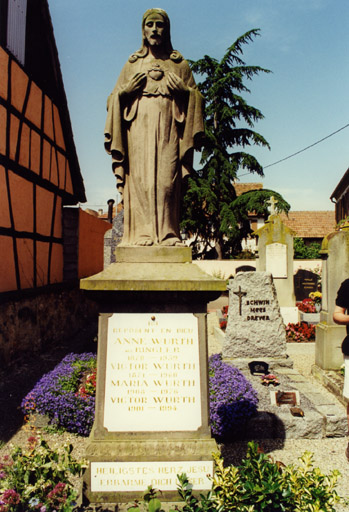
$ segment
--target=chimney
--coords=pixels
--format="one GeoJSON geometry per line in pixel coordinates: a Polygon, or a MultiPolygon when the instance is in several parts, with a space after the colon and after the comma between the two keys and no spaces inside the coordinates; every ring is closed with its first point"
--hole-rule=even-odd
{"type": "Polygon", "coordinates": [[[109,199],[107,203],[108,205],[108,220],[111,224],[112,223],[113,217],[113,206],[115,202],[115,200],[113,199],[109,199]]]}

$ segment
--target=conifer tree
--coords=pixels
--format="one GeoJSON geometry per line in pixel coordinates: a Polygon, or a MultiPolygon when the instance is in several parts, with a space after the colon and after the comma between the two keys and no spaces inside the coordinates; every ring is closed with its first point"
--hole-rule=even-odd
{"type": "MultiPolygon", "coordinates": [[[[203,142],[200,169],[189,178],[188,189],[184,199],[184,214],[181,227],[196,237],[193,246],[194,253],[203,255],[214,247],[218,258],[228,257],[241,250],[241,241],[244,230],[240,230],[243,215],[238,207],[234,184],[239,168],[263,177],[263,169],[255,157],[242,150],[247,146],[257,145],[269,148],[269,144],[262,135],[253,130],[254,123],[264,118],[260,111],[246,102],[242,95],[250,92],[244,82],[261,73],[269,73],[270,71],[261,67],[248,65],[242,60],[243,46],[251,42],[259,33],[259,29],[253,29],[238,38],[228,49],[220,61],[207,55],[196,61],[190,61],[192,72],[205,78],[197,85],[205,98],[205,137],[203,142]],[[204,247],[200,251],[198,248],[203,242],[204,247]]],[[[281,210],[286,206],[280,195],[272,191],[268,191],[269,195],[274,195],[279,201],[277,209],[281,210]]],[[[265,199],[265,194],[259,193],[256,199],[265,199]]],[[[268,212],[264,203],[260,207],[264,206],[264,211],[268,212]]]]}

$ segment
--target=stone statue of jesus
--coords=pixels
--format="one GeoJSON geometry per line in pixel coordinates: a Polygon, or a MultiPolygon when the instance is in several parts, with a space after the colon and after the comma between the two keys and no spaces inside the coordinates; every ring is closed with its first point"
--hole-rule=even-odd
{"type": "Polygon", "coordinates": [[[105,148],[112,157],[113,170],[116,176],[118,188],[123,197],[124,211],[124,233],[121,245],[127,246],[132,245],[145,246],[158,245],[173,246],[182,244],[179,229],[180,201],[183,180],[192,170],[193,150],[198,147],[199,140],[203,132],[203,98],[198,90],[187,62],[178,51],[173,50],[170,34],[170,23],[167,13],[161,9],[150,9],[145,12],[142,22],[142,46],[138,51],[131,55],[121,72],[115,87],[107,102],[108,111],[105,130],[105,148]]]}

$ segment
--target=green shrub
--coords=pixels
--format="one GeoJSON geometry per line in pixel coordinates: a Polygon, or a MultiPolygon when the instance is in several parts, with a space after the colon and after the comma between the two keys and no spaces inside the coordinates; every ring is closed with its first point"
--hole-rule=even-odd
{"type": "MultiPolygon", "coordinates": [[[[337,494],[335,488],[340,473],[336,470],[325,476],[318,468],[313,468],[312,455],[306,451],[303,456],[299,458],[300,464],[285,466],[279,462],[274,462],[270,456],[260,452],[256,443],[249,442],[246,456],[240,466],[224,466],[223,460],[219,454],[214,454],[215,466],[215,473],[212,479],[212,488],[206,495],[202,494],[198,497],[194,494],[188,478],[183,474],[178,476],[178,493],[180,498],[184,503],[183,512],[226,512],[230,511],[245,512],[335,512],[335,504],[346,501],[337,494]]],[[[143,507],[150,512],[161,512],[161,504],[154,490],[148,489],[146,503],[143,507]]],[[[137,504],[130,512],[139,512],[141,506],[137,504]]]]}
{"type": "Polygon", "coordinates": [[[238,510],[242,512],[316,512],[335,511],[335,506],[341,499],[336,492],[335,487],[340,473],[336,469],[328,475],[324,475],[319,468],[313,468],[312,455],[307,451],[299,459],[301,465],[294,465],[284,466],[280,463],[276,463],[267,455],[259,452],[257,444],[250,442],[248,446],[247,455],[239,467],[230,466],[224,467],[222,459],[217,455],[215,456],[216,470],[213,479],[213,498],[219,510],[238,510]]]}
{"type": "Polygon", "coordinates": [[[294,259],[316,259],[320,258],[320,254],[321,246],[319,243],[315,242],[311,243],[307,246],[302,238],[298,237],[294,237],[294,259]]]}
{"type": "Polygon", "coordinates": [[[259,452],[257,443],[250,442],[248,446],[247,455],[239,467],[229,466],[225,468],[222,460],[219,456],[215,455],[216,470],[213,480],[213,498],[219,510],[237,510],[247,512],[253,511],[260,512],[316,512],[335,511],[335,505],[342,500],[335,489],[340,472],[335,470],[328,475],[324,475],[319,468],[313,468],[312,453],[306,452],[299,458],[300,464],[286,466],[275,462],[267,455],[259,452]]]}

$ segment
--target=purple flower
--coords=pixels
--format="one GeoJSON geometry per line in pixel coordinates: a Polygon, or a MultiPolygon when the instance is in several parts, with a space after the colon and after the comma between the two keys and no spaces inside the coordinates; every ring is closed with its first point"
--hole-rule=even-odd
{"type": "Polygon", "coordinates": [[[225,438],[233,433],[245,423],[247,419],[256,413],[258,401],[257,393],[253,388],[251,384],[241,372],[236,368],[230,366],[222,361],[220,353],[210,357],[209,362],[209,379],[210,401],[210,420],[212,433],[219,438],[225,438]]]}

